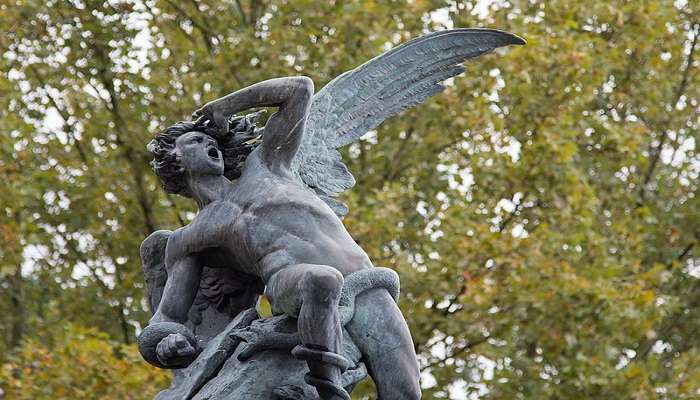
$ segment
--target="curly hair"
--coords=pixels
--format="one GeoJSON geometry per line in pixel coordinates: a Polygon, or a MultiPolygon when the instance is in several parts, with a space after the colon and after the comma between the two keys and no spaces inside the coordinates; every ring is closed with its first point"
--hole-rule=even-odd
{"type": "Polygon", "coordinates": [[[232,180],[240,176],[245,160],[260,142],[263,129],[256,126],[256,121],[264,111],[254,113],[243,116],[232,117],[229,121],[229,129],[228,134],[220,135],[213,129],[205,125],[187,121],[181,121],[167,128],[148,143],[147,149],[154,157],[150,164],[162,183],[165,192],[191,197],[184,176],[185,171],[176,152],[174,151],[177,138],[189,132],[200,131],[214,138],[223,157],[224,167],[224,176],[232,180]]]}

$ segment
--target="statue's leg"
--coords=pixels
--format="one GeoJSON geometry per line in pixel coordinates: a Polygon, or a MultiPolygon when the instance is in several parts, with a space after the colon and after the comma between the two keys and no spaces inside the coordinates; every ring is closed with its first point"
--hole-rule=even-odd
{"type": "Polygon", "coordinates": [[[355,300],[355,311],[353,319],[346,326],[351,337],[362,353],[363,359],[376,386],[380,400],[416,400],[421,398],[421,392],[419,382],[419,370],[413,343],[406,323],[399,309],[386,289],[376,288],[360,294],[355,300]]]}
{"type": "Polygon", "coordinates": [[[343,276],[337,269],[328,266],[308,264],[290,265],[273,274],[267,283],[265,292],[274,310],[298,318],[298,329],[302,347],[295,349],[294,355],[305,360],[310,370],[308,382],[316,387],[323,400],[349,398],[339,385],[340,381],[342,358],[338,355],[342,346],[342,331],[338,310],[338,304],[343,282],[343,276]],[[324,386],[323,381],[330,384],[324,386]]]}

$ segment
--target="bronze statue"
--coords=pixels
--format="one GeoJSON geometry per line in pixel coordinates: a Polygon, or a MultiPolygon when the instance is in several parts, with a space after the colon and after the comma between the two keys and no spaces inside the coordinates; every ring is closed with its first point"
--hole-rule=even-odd
{"type": "MultiPolygon", "coordinates": [[[[418,104],[445,89],[439,82],[465,71],[458,63],[509,44],[524,44],[523,40],[509,33],[487,29],[458,29],[431,33],[400,46],[336,78],[315,95],[313,82],[307,77],[276,78],[255,84],[206,104],[193,114],[193,121],[176,123],[154,138],[147,148],[154,155],[153,166],[167,191],[194,199],[200,211],[190,224],[165,235],[157,233],[161,251],[155,264],[163,266],[168,276],[153,286],[149,280],[149,291],[157,293],[155,314],[138,340],[143,356],[152,364],[165,368],[184,368],[200,355],[201,349],[194,334],[184,325],[202,288],[203,271],[232,270],[232,281],[244,282],[237,296],[246,300],[235,311],[249,307],[263,286],[275,314],[296,322],[297,341],[290,353],[307,364],[306,383],[314,387],[321,399],[350,399],[341,376],[353,363],[343,356],[344,330],[360,354],[359,358],[374,380],[380,399],[420,399],[419,371],[410,332],[393,298],[398,294],[398,279],[392,271],[374,267],[366,253],[355,243],[340,219],[348,209],[333,198],[356,183],[336,149],[352,143],[390,116],[418,104]],[[234,116],[255,107],[279,107],[261,130],[255,126],[255,116],[234,116]],[[355,301],[344,317],[341,298],[346,280],[361,288],[346,303],[355,301]]],[[[153,256],[146,255],[143,264],[151,265],[153,256]]]]}

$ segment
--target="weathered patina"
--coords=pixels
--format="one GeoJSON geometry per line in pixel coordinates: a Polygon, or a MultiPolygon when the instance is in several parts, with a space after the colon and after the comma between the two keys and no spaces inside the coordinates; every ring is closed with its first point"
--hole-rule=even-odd
{"type": "Polygon", "coordinates": [[[343,162],[337,149],[350,144],[390,116],[418,104],[445,89],[440,83],[465,71],[459,63],[509,44],[524,44],[523,40],[509,33],[487,29],[458,29],[431,33],[400,46],[336,78],[317,93],[309,77],[278,78],[260,82],[205,105],[193,113],[193,121],[177,123],[155,138],[147,147],[154,156],[153,166],[167,191],[194,199],[200,210],[191,223],[172,232],[159,231],[147,238],[141,250],[154,315],[138,339],[143,358],[157,367],[179,369],[172,388],[160,394],[161,398],[217,398],[348,399],[353,385],[368,373],[374,379],[380,399],[420,399],[419,371],[411,335],[395,301],[398,295],[398,277],[390,270],[376,267],[347,231],[340,219],[348,209],[334,198],[356,183],[343,162]],[[262,130],[255,125],[256,115],[236,117],[238,113],[257,107],[278,107],[262,130]],[[276,317],[262,319],[250,308],[264,291],[276,317]]]}

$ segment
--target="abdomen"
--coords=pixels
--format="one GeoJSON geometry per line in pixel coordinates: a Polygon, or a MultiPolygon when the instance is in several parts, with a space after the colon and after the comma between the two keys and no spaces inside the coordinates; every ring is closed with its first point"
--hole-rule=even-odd
{"type": "Polygon", "coordinates": [[[337,269],[344,275],[372,266],[366,254],[354,241],[341,222],[327,205],[311,194],[315,199],[303,198],[304,202],[294,201],[286,196],[280,201],[272,197],[262,206],[256,208],[250,217],[246,217],[249,232],[247,239],[252,251],[257,254],[264,274],[287,265],[296,264],[311,264],[328,265],[337,269]]]}

